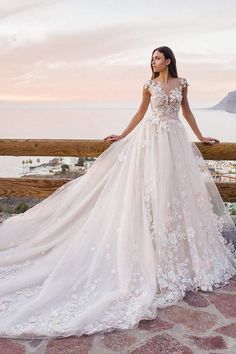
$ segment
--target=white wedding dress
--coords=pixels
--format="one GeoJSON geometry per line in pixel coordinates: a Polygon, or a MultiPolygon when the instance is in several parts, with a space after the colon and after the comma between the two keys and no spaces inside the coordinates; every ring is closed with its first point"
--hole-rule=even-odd
{"type": "Polygon", "coordinates": [[[144,84],[151,94],[151,114],[147,114],[135,128],[125,137],[112,143],[95,161],[86,174],[65,184],[44,200],[22,214],[8,218],[0,226],[0,337],[35,338],[60,337],[110,331],[117,329],[137,328],[139,321],[143,319],[154,319],[158,314],[158,309],[175,304],[185,296],[186,291],[210,291],[229,283],[229,279],[236,274],[236,229],[204,160],[196,145],[188,139],[184,126],[179,117],[183,88],[188,84],[185,78],[178,78],[178,85],[167,94],[157,80],[147,80],[144,84]]]}

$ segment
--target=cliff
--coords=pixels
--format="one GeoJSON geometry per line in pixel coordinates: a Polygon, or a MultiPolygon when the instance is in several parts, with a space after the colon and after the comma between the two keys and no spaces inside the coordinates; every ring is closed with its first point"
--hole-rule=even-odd
{"type": "Polygon", "coordinates": [[[219,103],[214,106],[208,109],[217,110],[222,110],[231,113],[236,113],[236,91],[232,91],[228,93],[227,96],[222,99],[219,103]]]}

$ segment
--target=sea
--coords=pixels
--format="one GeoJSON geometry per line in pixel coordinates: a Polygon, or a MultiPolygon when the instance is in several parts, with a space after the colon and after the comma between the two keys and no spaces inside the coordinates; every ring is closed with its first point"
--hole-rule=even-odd
{"type": "MultiPolygon", "coordinates": [[[[113,134],[120,134],[127,126],[137,110],[138,102],[32,102],[16,102],[0,101],[0,139],[102,139],[108,135],[113,134]]],[[[236,142],[236,114],[206,109],[209,105],[198,103],[195,107],[191,107],[193,113],[200,130],[204,136],[210,136],[218,139],[222,142],[236,142]]],[[[22,173],[23,166],[22,161],[31,158],[32,165],[36,165],[36,160],[38,156],[21,156],[17,157],[13,156],[0,156],[0,177],[19,177],[22,173]]],[[[184,117],[182,116],[180,110],[180,118],[185,126],[190,141],[198,141],[184,117]]],[[[40,162],[47,162],[54,157],[43,157],[39,156],[40,162]]],[[[64,161],[69,164],[73,159],[65,157],[64,161]]],[[[145,115],[151,114],[150,107],[145,115]]]]}

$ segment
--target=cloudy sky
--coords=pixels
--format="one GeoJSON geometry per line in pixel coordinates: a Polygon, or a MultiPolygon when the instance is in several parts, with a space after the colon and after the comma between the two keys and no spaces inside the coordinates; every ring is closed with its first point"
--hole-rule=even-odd
{"type": "Polygon", "coordinates": [[[164,1],[154,0],[102,0],[98,1],[64,0],[0,0],[0,39],[1,83],[0,100],[32,100],[130,101],[135,100],[140,96],[143,82],[151,77],[150,62],[152,50],[161,45],[166,45],[172,48],[176,56],[179,76],[186,77],[190,84],[189,94],[194,101],[217,102],[229,92],[236,89],[236,47],[235,43],[236,33],[236,0],[220,0],[175,0],[164,1]]]}

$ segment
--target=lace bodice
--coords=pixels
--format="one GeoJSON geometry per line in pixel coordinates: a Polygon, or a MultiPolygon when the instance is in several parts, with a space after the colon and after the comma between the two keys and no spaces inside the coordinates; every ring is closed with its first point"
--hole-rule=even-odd
{"type": "Polygon", "coordinates": [[[148,89],[151,95],[151,108],[153,115],[159,118],[165,117],[174,118],[178,118],[178,113],[180,108],[183,95],[183,88],[189,85],[185,78],[178,78],[178,83],[167,93],[162,86],[161,82],[156,79],[151,79],[147,80],[144,84],[144,88],[148,89]]]}

